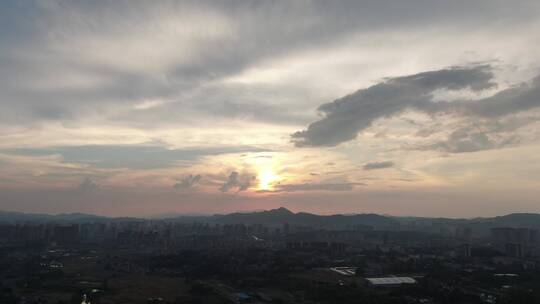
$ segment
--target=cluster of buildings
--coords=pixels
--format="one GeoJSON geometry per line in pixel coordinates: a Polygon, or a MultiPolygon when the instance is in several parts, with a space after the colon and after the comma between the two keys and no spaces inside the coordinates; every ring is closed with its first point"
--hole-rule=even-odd
{"type": "MultiPolygon", "coordinates": [[[[438,303],[438,298],[453,297],[457,293],[462,299],[478,299],[483,303],[495,303],[522,280],[540,269],[540,238],[537,228],[495,227],[479,233],[472,227],[435,225],[431,227],[402,226],[398,229],[376,229],[364,226],[349,229],[333,230],[284,223],[280,225],[244,224],[189,223],[163,220],[112,220],[91,222],[5,223],[0,225],[0,249],[26,252],[14,259],[23,266],[37,259],[39,272],[33,270],[20,275],[30,282],[40,273],[51,280],[61,279],[66,263],[89,263],[101,267],[97,277],[88,277],[76,284],[67,279],[62,282],[71,288],[81,288],[88,296],[85,301],[98,297],[90,290],[107,290],[109,278],[149,276],[160,277],[181,277],[190,282],[218,277],[222,281],[205,283],[224,294],[233,295],[240,290],[224,291],[220,284],[234,284],[238,281],[271,283],[292,273],[307,273],[302,282],[327,288],[352,288],[360,285],[384,297],[404,288],[420,288],[425,292],[410,303],[438,303]],[[39,258],[31,257],[39,251],[39,258]]],[[[262,297],[248,296],[237,300],[246,303],[262,297]]],[[[166,303],[159,294],[152,298],[153,303],[166,303]]],[[[248,286],[249,295],[258,294],[256,287],[248,286]]],[[[13,267],[12,273],[20,271],[13,267]]]]}
{"type": "Polygon", "coordinates": [[[313,227],[294,226],[284,222],[281,227],[253,224],[249,225],[239,224],[180,223],[172,221],[159,220],[137,221],[132,220],[86,223],[8,223],[0,224],[0,244],[59,245],[95,244],[133,246],[153,246],[162,250],[171,250],[189,248],[221,248],[225,249],[242,248],[282,248],[292,250],[327,250],[340,253],[377,248],[381,250],[397,250],[414,247],[437,248],[447,248],[458,256],[468,258],[473,256],[478,248],[488,248],[508,257],[517,258],[536,257],[540,256],[540,235],[538,229],[524,228],[500,227],[492,228],[488,234],[481,236],[475,235],[470,227],[455,227],[453,234],[448,232],[448,227],[440,227],[438,233],[410,230],[405,227],[401,230],[376,230],[363,228],[359,230],[324,230],[313,227]]]}
{"type": "Polygon", "coordinates": [[[500,227],[491,229],[492,238],[495,245],[500,251],[511,257],[520,258],[527,256],[535,256],[540,254],[539,250],[540,236],[539,231],[535,229],[525,228],[500,227]]]}

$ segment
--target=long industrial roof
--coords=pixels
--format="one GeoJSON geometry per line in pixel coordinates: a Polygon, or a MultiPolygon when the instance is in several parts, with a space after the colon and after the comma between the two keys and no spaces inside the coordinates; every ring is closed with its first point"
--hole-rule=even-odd
{"type": "Polygon", "coordinates": [[[413,278],[409,277],[381,277],[377,278],[366,278],[367,281],[374,285],[390,285],[409,284],[415,284],[416,282],[417,281],[413,278]]]}

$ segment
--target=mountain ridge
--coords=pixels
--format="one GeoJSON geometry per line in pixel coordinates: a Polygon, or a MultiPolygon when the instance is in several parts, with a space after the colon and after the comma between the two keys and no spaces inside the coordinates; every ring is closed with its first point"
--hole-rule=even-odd
{"type": "Polygon", "coordinates": [[[412,223],[430,226],[441,224],[452,225],[462,225],[474,227],[483,227],[483,229],[494,226],[531,227],[540,228],[540,213],[512,213],[494,217],[460,218],[428,217],[405,217],[382,215],[373,213],[320,215],[306,212],[295,212],[283,207],[274,209],[252,212],[237,212],[225,214],[203,215],[182,215],[160,218],[144,217],[110,217],[76,212],[72,213],[50,214],[15,212],[17,211],[0,211],[0,222],[66,222],[70,223],[81,222],[100,222],[120,220],[161,220],[186,223],[201,222],[216,224],[261,224],[271,226],[281,226],[286,223],[293,225],[326,228],[360,227],[367,226],[377,229],[385,229],[408,225],[412,223]]]}

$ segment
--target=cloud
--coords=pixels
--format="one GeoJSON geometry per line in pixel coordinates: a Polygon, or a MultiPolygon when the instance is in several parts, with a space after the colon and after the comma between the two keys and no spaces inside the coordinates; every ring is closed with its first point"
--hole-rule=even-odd
{"type": "MultiPolygon", "coordinates": [[[[322,45],[343,45],[359,34],[383,33],[391,29],[398,29],[406,34],[425,28],[455,28],[458,24],[460,32],[497,25],[504,15],[505,25],[524,24],[529,29],[534,27],[525,23],[537,20],[538,9],[527,1],[516,3],[481,1],[459,5],[438,1],[417,1],[388,4],[378,1],[346,1],[337,5],[325,1],[254,3],[234,1],[221,4],[214,1],[166,1],[150,4],[144,1],[128,1],[102,2],[88,5],[83,2],[32,1],[21,5],[8,1],[0,1],[0,67],[0,102],[3,106],[0,122],[22,125],[46,121],[73,121],[96,116],[117,121],[120,116],[123,124],[155,125],[157,115],[171,123],[200,122],[200,116],[253,118],[257,120],[289,122],[299,117],[291,115],[290,106],[274,107],[272,103],[257,102],[264,93],[258,89],[254,97],[248,94],[238,103],[239,89],[225,86],[218,87],[215,92],[206,92],[207,85],[256,67],[259,63],[297,52],[317,50],[322,45]],[[158,106],[141,111],[136,109],[145,100],[170,100],[164,112],[158,106]],[[205,92],[195,98],[184,98],[201,89],[205,92]],[[132,113],[117,113],[123,109],[135,109],[132,113]],[[210,107],[203,101],[215,98],[210,107]]],[[[276,93],[265,93],[267,100],[274,101],[276,93]]]]}
{"type": "Polygon", "coordinates": [[[453,90],[465,89],[480,90],[495,86],[490,82],[493,76],[489,66],[483,65],[472,67],[458,67],[421,73],[409,76],[390,78],[376,85],[363,89],[327,104],[321,105],[318,109],[324,118],[310,124],[307,129],[292,134],[292,140],[297,147],[310,146],[334,146],[355,139],[359,132],[371,126],[374,121],[380,118],[387,117],[397,114],[408,108],[423,108],[428,109],[432,107],[431,99],[433,91],[442,89],[453,90]]]}
{"type": "Polygon", "coordinates": [[[193,187],[200,182],[200,181],[202,177],[201,175],[194,175],[196,176],[190,174],[189,176],[186,176],[179,181],[179,182],[174,185],[174,188],[179,189],[188,189],[193,187]]]}
{"type": "Polygon", "coordinates": [[[421,147],[420,150],[437,150],[450,153],[463,153],[474,152],[493,149],[497,149],[519,143],[519,137],[513,134],[503,135],[487,131],[485,132],[476,130],[473,128],[463,127],[465,128],[460,128],[451,132],[445,140],[435,142],[421,147]]]}
{"type": "MultiPolygon", "coordinates": [[[[478,117],[486,119],[492,119],[540,107],[540,75],[530,82],[503,90],[490,97],[475,100],[457,101],[433,101],[433,95],[436,91],[447,90],[447,91],[469,89],[473,91],[480,91],[494,88],[492,67],[488,65],[478,65],[468,67],[455,67],[439,70],[420,73],[408,76],[390,78],[382,82],[339,99],[333,102],[321,105],[318,109],[323,115],[321,119],[310,124],[305,130],[297,132],[291,135],[291,139],[297,147],[312,146],[334,146],[355,139],[360,132],[369,127],[378,119],[391,117],[399,114],[406,110],[411,110],[431,114],[447,114],[467,118],[478,117]]],[[[472,150],[496,145],[491,145],[489,139],[479,134],[473,134],[467,141],[461,134],[454,134],[461,143],[457,150],[467,149],[472,150]]],[[[429,136],[431,131],[417,133],[421,136],[429,136]]]]}
{"type": "Polygon", "coordinates": [[[238,192],[247,190],[251,184],[251,180],[253,180],[253,176],[248,178],[244,177],[242,181],[240,177],[239,178],[239,173],[235,171],[231,172],[226,181],[220,188],[220,191],[224,192],[228,192],[231,189],[237,189],[238,192]]]}
{"type": "Polygon", "coordinates": [[[64,146],[45,148],[35,148],[9,149],[2,151],[7,154],[32,156],[61,155],[64,162],[75,163],[80,163],[99,168],[118,168],[145,169],[164,168],[188,162],[189,163],[193,162],[204,156],[216,155],[232,153],[255,152],[263,152],[267,150],[246,146],[231,146],[185,149],[169,149],[163,146],[147,144],[134,144],[132,145],[93,145],[71,146],[64,146]]]}
{"type": "Polygon", "coordinates": [[[394,166],[394,162],[390,161],[383,161],[381,162],[370,162],[363,165],[363,169],[366,170],[372,170],[381,169],[390,168],[394,166]]]}
{"type": "MultiPolygon", "coordinates": [[[[540,75],[538,75],[528,83],[523,83],[519,85],[499,92],[491,97],[470,102],[463,102],[461,105],[462,109],[466,114],[489,118],[494,118],[532,109],[536,108],[540,106],[540,75]]],[[[451,103],[446,106],[452,107],[451,103]]]]}
{"type": "Polygon", "coordinates": [[[433,125],[427,126],[421,126],[421,129],[414,134],[416,137],[427,138],[426,142],[416,145],[410,145],[405,149],[418,150],[435,150],[450,153],[464,153],[481,151],[515,146],[525,142],[531,142],[536,140],[535,129],[534,124],[540,120],[540,112],[530,111],[522,111],[513,115],[507,115],[500,117],[465,117],[449,123],[437,122],[433,125]]]}
{"type": "Polygon", "coordinates": [[[349,191],[353,190],[355,186],[360,186],[358,185],[364,186],[364,183],[303,183],[301,184],[281,184],[276,186],[276,192],[285,192],[308,191],[349,191]]]}
{"type": "Polygon", "coordinates": [[[91,178],[87,177],[77,186],[76,191],[77,192],[83,194],[85,194],[93,192],[97,190],[100,186],[100,185],[93,181],[91,178]]]}

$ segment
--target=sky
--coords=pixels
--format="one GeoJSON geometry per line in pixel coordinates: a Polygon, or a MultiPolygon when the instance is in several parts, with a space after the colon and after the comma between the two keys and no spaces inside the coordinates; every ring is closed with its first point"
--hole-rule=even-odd
{"type": "Polygon", "coordinates": [[[168,214],[207,214],[280,208],[323,214],[354,213],[457,217],[495,216],[514,212],[540,212],[540,2],[534,0],[374,1],[58,1],[0,1],[0,210],[45,213],[83,212],[111,216],[150,216],[168,214]]]}

